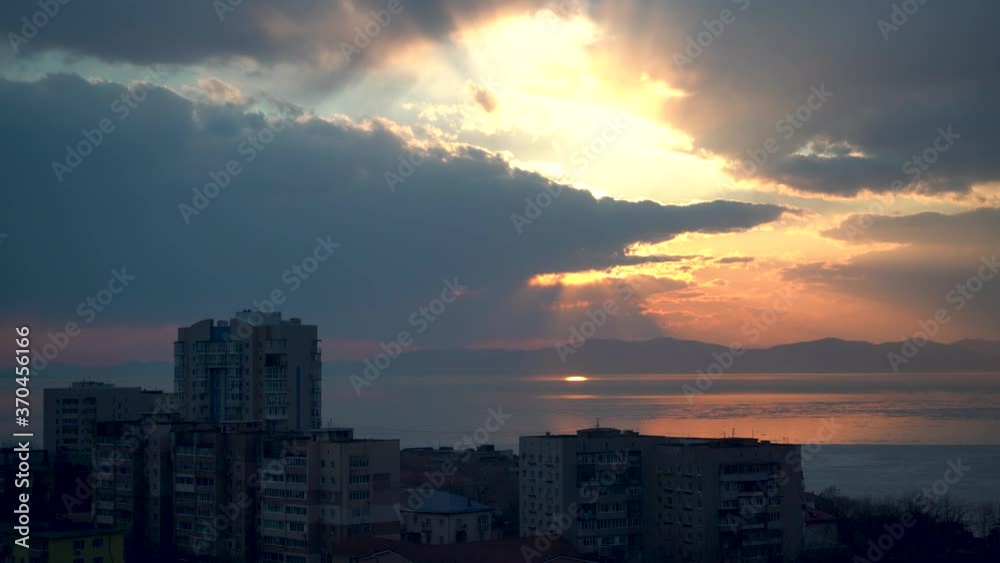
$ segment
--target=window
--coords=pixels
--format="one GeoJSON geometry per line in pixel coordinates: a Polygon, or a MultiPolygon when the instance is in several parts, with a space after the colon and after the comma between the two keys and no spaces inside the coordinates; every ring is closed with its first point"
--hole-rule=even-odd
{"type": "Polygon", "coordinates": [[[74,540],[73,543],[73,549],[76,550],[83,550],[85,547],[85,541],[83,540],[74,540]]]}
{"type": "Polygon", "coordinates": [[[303,532],[305,529],[305,524],[302,522],[287,522],[288,530],[295,532],[303,532]]]}

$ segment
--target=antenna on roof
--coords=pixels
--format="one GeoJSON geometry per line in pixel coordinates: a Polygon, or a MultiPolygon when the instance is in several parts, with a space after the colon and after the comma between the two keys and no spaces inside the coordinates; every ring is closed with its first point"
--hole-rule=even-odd
{"type": "Polygon", "coordinates": [[[599,417],[596,418],[595,429],[599,429],[600,427],[600,421],[599,417]]]}

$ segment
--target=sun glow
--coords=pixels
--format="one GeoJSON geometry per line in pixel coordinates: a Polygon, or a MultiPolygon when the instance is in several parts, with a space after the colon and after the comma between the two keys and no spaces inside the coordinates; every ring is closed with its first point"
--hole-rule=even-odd
{"type": "Polygon", "coordinates": [[[565,381],[570,382],[581,382],[588,381],[588,377],[577,375],[573,375],[575,376],[568,376],[564,378],[565,381]]]}

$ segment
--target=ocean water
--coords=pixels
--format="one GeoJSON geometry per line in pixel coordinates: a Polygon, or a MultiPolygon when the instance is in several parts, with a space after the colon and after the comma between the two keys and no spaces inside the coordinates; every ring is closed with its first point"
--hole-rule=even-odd
{"type": "Polygon", "coordinates": [[[725,435],[752,436],[773,441],[811,444],[812,455],[804,463],[807,490],[819,491],[833,485],[850,496],[897,495],[930,486],[944,475],[950,461],[973,467],[950,491],[949,495],[968,500],[1000,499],[1000,373],[896,374],[725,374],[698,393],[697,375],[659,374],[623,375],[587,375],[585,380],[567,381],[567,376],[395,376],[390,369],[358,393],[347,377],[325,379],[324,412],[333,424],[356,427],[356,435],[376,438],[399,438],[403,447],[454,445],[466,438],[516,449],[518,435],[570,433],[596,424],[660,435],[718,437],[725,435]],[[496,432],[485,431],[491,410],[504,422],[496,432]]]}
{"type": "MultiPolygon", "coordinates": [[[[398,438],[403,446],[454,446],[465,440],[516,449],[518,436],[571,432],[597,424],[659,435],[717,437],[733,434],[776,441],[811,444],[812,455],[803,460],[807,490],[819,491],[833,485],[850,496],[897,495],[930,486],[943,476],[950,460],[973,468],[950,488],[949,495],[963,499],[1000,501],[1000,373],[888,374],[725,374],[699,390],[695,374],[587,375],[584,381],[567,381],[568,376],[402,376],[389,369],[358,393],[347,376],[324,376],[324,423],[355,428],[357,437],[398,438]]],[[[96,369],[84,375],[118,384],[170,389],[172,384],[169,364],[138,377],[130,370],[96,369]]],[[[82,375],[53,369],[41,386],[63,386],[82,375]]],[[[10,411],[0,415],[8,431],[15,431],[10,411]]],[[[32,406],[41,414],[41,393],[36,388],[32,406]]]]}

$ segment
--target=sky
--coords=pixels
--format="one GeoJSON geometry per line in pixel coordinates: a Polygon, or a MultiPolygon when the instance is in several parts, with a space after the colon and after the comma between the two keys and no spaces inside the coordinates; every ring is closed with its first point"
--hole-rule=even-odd
{"type": "Polygon", "coordinates": [[[595,337],[637,340],[663,336],[756,347],[830,337],[878,342],[907,339],[945,309],[932,337],[939,341],[1000,338],[1000,281],[994,281],[1000,229],[1000,161],[997,157],[999,55],[993,29],[1000,7],[994,2],[843,0],[838,2],[578,0],[335,0],[52,3],[16,0],[0,4],[0,114],[3,172],[0,190],[0,256],[7,268],[0,300],[2,329],[29,323],[59,348],[58,361],[89,364],[169,360],[177,326],[270,305],[320,327],[325,359],[364,359],[408,330],[412,348],[530,348],[566,343],[575,328],[612,306],[595,337]],[[767,316],[776,320],[749,337],[745,323],[767,316]]]}

